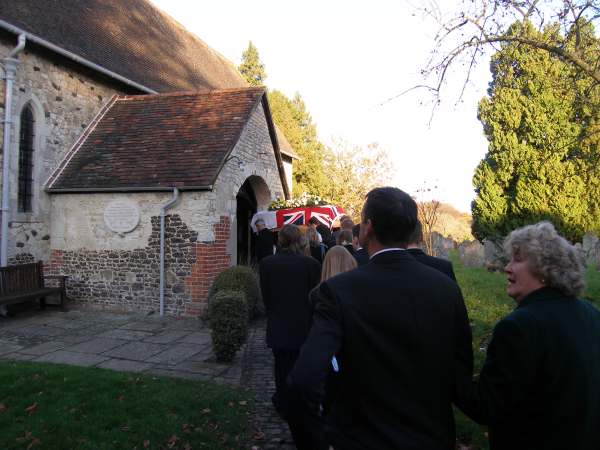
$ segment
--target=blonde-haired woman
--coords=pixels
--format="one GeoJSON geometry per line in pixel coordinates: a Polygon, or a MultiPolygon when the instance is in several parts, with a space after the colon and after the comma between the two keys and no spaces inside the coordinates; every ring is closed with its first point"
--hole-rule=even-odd
{"type": "Polygon", "coordinates": [[[322,282],[336,275],[353,269],[357,267],[357,264],[355,259],[345,247],[341,245],[336,245],[329,250],[325,255],[323,262],[321,276],[321,282],[322,282]]]}
{"type": "MultiPolygon", "coordinates": [[[[354,269],[357,267],[357,263],[355,259],[344,246],[339,245],[335,245],[326,253],[323,261],[321,273],[321,283],[334,276],[354,269]]],[[[309,292],[309,302],[313,312],[316,305],[318,285],[309,292]]]]}

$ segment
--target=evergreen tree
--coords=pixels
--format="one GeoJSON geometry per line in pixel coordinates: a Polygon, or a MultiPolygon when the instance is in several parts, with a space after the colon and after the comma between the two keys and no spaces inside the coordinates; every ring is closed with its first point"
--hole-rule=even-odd
{"type": "Polygon", "coordinates": [[[300,94],[296,93],[292,100],[279,91],[275,90],[268,93],[269,104],[274,122],[284,134],[292,147],[298,153],[300,160],[295,161],[293,173],[294,178],[293,193],[294,198],[305,192],[314,195],[322,196],[326,194],[328,181],[323,169],[323,161],[325,153],[325,146],[318,140],[316,126],[313,121],[300,94]]]}
{"type": "Polygon", "coordinates": [[[251,86],[263,86],[267,77],[264,64],[260,60],[257,48],[249,41],[248,48],[242,53],[242,61],[238,69],[242,75],[251,86]]]}
{"type": "MultiPolygon", "coordinates": [[[[478,115],[489,143],[488,152],[475,171],[473,182],[477,195],[472,205],[473,221],[473,233],[479,240],[500,238],[519,226],[545,219],[550,220],[569,239],[578,241],[586,231],[600,233],[600,173],[598,165],[600,154],[600,87],[589,77],[582,76],[580,71],[551,53],[512,42],[504,45],[492,58],[491,67],[493,78],[486,97],[480,101],[478,115]]],[[[567,38],[567,45],[576,45],[586,49],[586,57],[591,63],[600,59],[600,44],[590,24],[567,38]]],[[[561,40],[560,27],[556,24],[550,25],[540,32],[528,23],[515,23],[507,33],[552,43],[561,40]]]]}

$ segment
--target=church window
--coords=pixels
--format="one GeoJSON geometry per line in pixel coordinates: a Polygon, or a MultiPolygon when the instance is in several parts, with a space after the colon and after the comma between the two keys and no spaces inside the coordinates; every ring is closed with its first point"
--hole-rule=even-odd
{"type": "Polygon", "coordinates": [[[21,114],[20,121],[19,152],[18,192],[18,212],[32,212],[33,185],[33,158],[35,130],[35,122],[34,113],[31,104],[28,103],[23,109],[21,114]]]}

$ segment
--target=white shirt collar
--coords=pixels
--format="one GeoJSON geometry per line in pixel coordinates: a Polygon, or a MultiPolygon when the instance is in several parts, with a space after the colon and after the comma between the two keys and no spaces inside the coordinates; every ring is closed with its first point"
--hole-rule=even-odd
{"type": "Polygon", "coordinates": [[[370,259],[372,259],[376,256],[382,253],[393,251],[397,251],[402,250],[400,251],[405,251],[405,249],[403,248],[386,248],[377,252],[370,256],[370,259]]]}

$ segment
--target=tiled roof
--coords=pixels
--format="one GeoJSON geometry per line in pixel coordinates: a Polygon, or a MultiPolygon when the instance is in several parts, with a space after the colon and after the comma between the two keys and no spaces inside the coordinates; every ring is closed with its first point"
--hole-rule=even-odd
{"type": "MultiPolygon", "coordinates": [[[[264,107],[272,140],[276,143],[264,88],[242,88],[199,93],[195,92],[115,97],[91,124],[48,181],[46,189],[50,192],[70,192],[120,190],[156,190],[175,187],[186,189],[210,189],[254,110],[258,107],[264,107]]],[[[277,145],[274,145],[280,176],[283,172],[277,145]]]]}
{"type": "Polygon", "coordinates": [[[291,157],[295,159],[300,159],[299,155],[295,151],[281,130],[276,126],[276,133],[279,146],[281,153],[291,157]]]}
{"type": "Polygon", "coordinates": [[[4,21],[89,61],[157,92],[212,90],[248,86],[231,62],[213,50],[169,16],[145,0],[0,0],[0,20],[4,21]]]}

